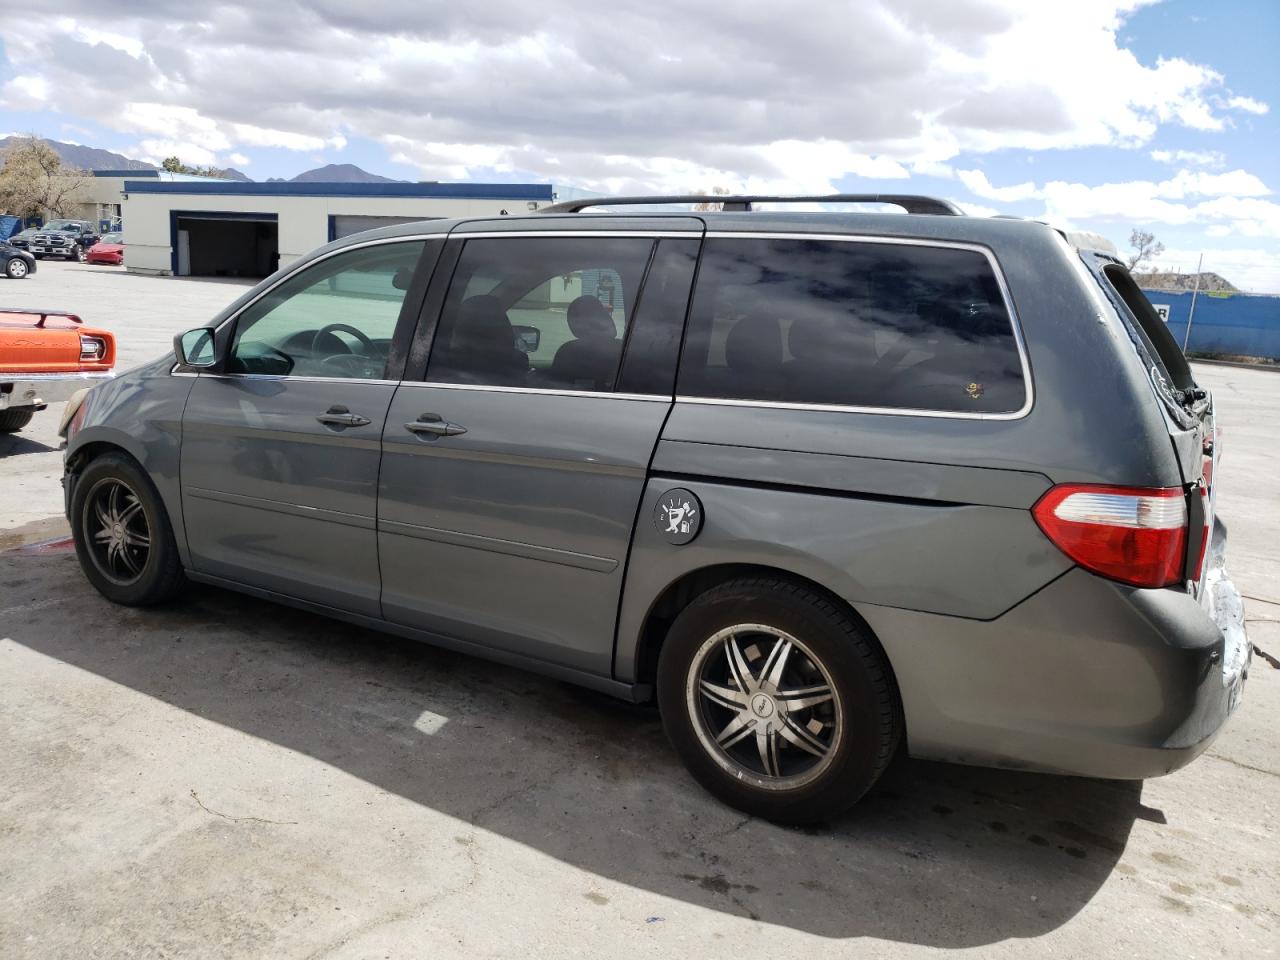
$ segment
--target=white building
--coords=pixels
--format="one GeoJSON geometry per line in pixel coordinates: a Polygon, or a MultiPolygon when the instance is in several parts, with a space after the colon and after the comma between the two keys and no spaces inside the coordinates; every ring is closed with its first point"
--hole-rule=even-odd
{"type": "Polygon", "coordinates": [[[174,179],[127,176],[120,181],[121,210],[126,248],[125,263],[127,270],[145,274],[262,277],[329,241],[378,226],[427,219],[526,213],[553,202],[555,189],[549,184],[268,182],[258,183],[205,179],[174,179]]]}

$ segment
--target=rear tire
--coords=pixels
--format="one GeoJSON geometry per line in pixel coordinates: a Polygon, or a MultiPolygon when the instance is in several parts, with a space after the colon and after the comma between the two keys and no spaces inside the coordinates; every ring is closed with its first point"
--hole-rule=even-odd
{"type": "Polygon", "coordinates": [[[5,264],[5,275],[11,279],[25,279],[29,274],[29,268],[25,261],[19,257],[13,257],[5,264]]]}
{"type": "Polygon", "coordinates": [[[80,244],[76,244],[71,251],[71,258],[80,263],[86,262],[87,258],[87,253],[84,247],[80,244]]]}
{"type": "Polygon", "coordinates": [[[0,411],[0,433],[12,433],[22,429],[32,420],[35,410],[28,408],[13,408],[0,411]]]}
{"type": "Polygon", "coordinates": [[[880,646],[864,625],[826,596],[786,579],[761,577],[731,581],[700,595],[677,616],[660,651],[656,692],[666,733],[691,773],[705,788],[725,802],[749,814],[782,823],[800,824],[831,819],[854,805],[879,778],[895,753],[902,733],[902,713],[892,671],[880,646]]]}
{"type": "Polygon", "coordinates": [[[186,583],[169,518],[155,485],[136,462],[122,453],[109,453],[92,460],[77,478],[70,513],[77,556],[87,578],[104,597],[116,603],[129,606],[153,605],[173,597],[186,583]]]}

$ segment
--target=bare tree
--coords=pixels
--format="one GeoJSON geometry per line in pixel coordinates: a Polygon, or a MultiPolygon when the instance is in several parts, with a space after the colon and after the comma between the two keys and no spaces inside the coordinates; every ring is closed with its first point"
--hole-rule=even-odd
{"type": "MultiPolygon", "coordinates": [[[[712,201],[705,201],[694,204],[692,209],[695,211],[718,211],[723,209],[723,204],[712,201]]],[[[727,196],[731,193],[727,188],[720,186],[716,186],[707,191],[703,191],[703,195],[727,196]]]]}
{"type": "Polygon", "coordinates": [[[1134,252],[1128,259],[1128,267],[1130,271],[1134,271],[1145,262],[1153,260],[1161,255],[1165,249],[1163,243],[1157,241],[1152,233],[1134,228],[1131,233],[1130,245],[1134,252]]]}
{"type": "Polygon", "coordinates": [[[78,202],[77,196],[88,179],[83,171],[64,165],[56,152],[48,143],[33,135],[19,139],[0,154],[0,207],[21,217],[50,215],[67,216],[78,202]]]}

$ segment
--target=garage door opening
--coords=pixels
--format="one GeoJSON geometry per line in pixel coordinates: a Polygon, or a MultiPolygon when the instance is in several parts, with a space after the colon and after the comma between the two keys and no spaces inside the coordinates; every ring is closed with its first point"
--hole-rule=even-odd
{"type": "Polygon", "coordinates": [[[179,276],[196,276],[258,279],[269,275],[277,269],[279,260],[277,219],[274,214],[250,215],[241,214],[175,213],[173,218],[174,246],[174,273],[179,276]]]}

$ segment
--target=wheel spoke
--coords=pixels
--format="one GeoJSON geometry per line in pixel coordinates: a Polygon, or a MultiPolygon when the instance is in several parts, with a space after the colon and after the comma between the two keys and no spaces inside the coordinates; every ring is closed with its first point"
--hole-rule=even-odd
{"type": "Polygon", "coordinates": [[[744,692],[702,680],[699,685],[702,692],[705,697],[720,706],[735,710],[740,710],[747,707],[749,696],[744,692]]]}
{"type": "Polygon", "coordinates": [[[777,692],[776,696],[784,707],[789,711],[794,711],[817,705],[831,700],[833,696],[831,688],[825,684],[777,692]]]}
{"type": "Polygon", "coordinates": [[[808,730],[789,717],[784,717],[779,732],[789,743],[819,758],[826,756],[829,747],[818,739],[808,730]]]}
{"type": "Polygon", "coordinates": [[[108,502],[108,512],[112,522],[113,523],[119,522],[120,514],[119,501],[121,488],[119,483],[113,483],[109,489],[108,502]]]}
{"type": "Polygon", "coordinates": [[[117,553],[130,573],[135,575],[140,573],[141,568],[130,552],[129,548],[122,542],[117,549],[117,553]]]}
{"type": "Polygon", "coordinates": [[[131,497],[131,502],[119,516],[119,521],[123,524],[128,524],[142,509],[141,501],[136,497],[131,497]]]}
{"type": "Polygon", "coordinates": [[[100,526],[109,532],[112,526],[112,522],[106,511],[100,497],[94,504],[94,512],[100,526]]]}
{"type": "Polygon", "coordinates": [[[140,548],[149,548],[149,537],[146,533],[141,534],[129,531],[126,531],[124,538],[125,544],[140,548]]]}
{"type": "Polygon", "coordinates": [[[758,752],[766,775],[775,778],[780,776],[780,766],[778,760],[778,736],[768,725],[758,725],[756,731],[756,740],[758,752]]]}
{"type": "Polygon", "coordinates": [[[780,686],[783,674],[793,645],[789,640],[779,637],[772,648],[760,673],[760,681],[762,685],[768,685],[775,689],[780,686]]]}
{"type": "Polygon", "coordinates": [[[93,535],[95,540],[101,543],[107,543],[111,541],[113,537],[112,531],[108,529],[100,529],[93,535]]]}
{"type": "Polygon", "coordinates": [[[753,732],[755,720],[745,713],[734,717],[717,736],[717,741],[721,747],[727,749],[740,741],[753,732]]]}
{"type": "Polygon", "coordinates": [[[756,681],[744,656],[738,645],[736,637],[731,635],[725,639],[726,655],[731,675],[734,681],[744,693],[753,693],[757,687],[756,681]]]}

